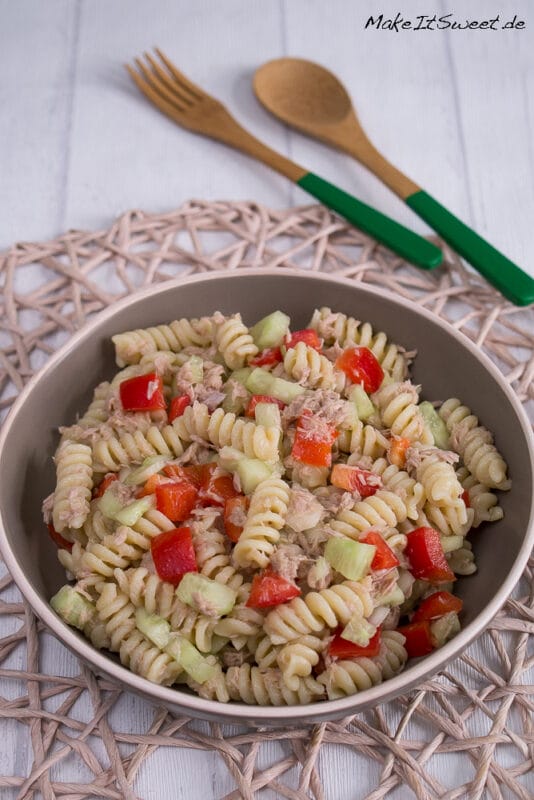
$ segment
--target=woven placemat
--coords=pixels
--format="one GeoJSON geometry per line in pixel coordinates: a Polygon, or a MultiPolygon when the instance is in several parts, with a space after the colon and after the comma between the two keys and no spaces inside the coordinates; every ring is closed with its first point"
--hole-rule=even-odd
{"type": "MultiPolygon", "coordinates": [[[[0,640],[0,719],[18,722],[17,747],[34,750],[28,774],[0,775],[0,797],[82,800],[101,798],[133,800],[141,796],[135,789],[139,770],[150,770],[150,757],[157,748],[186,748],[218,752],[236,784],[225,800],[261,797],[263,788],[280,798],[320,800],[326,796],[320,769],[320,753],[330,745],[345,746],[358,769],[358,784],[351,797],[372,800],[387,798],[534,798],[534,728],[532,672],[534,656],[528,649],[534,629],[534,564],[532,560],[513,596],[480,640],[442,673],[412,693],[366,713],[306,729],[237,732],[234,727],[195,723],[154,706],[152,718],[141,731],[137,719],[125,730],[119,729],[113,710],[121,695],[121,688],[95,676],[72,656],[65,655],[65,674],[56,675],[57,665],[43,664],[43,630],[7,574],[0,578],[0,612],[10,632],[0,640]],[[80,783],[61,781],[61,764],[79,762],[80,783]],[[265,767],[261,749],[271,741],[279,741],[279,757],[265,767]],[[445,753],[453,765],[446,781],[438,779],[436,765],[445,753]]],[[[530,411],[534,398],[534,314],[512,306],[447,250],[445,267],[429,273],[411,267],[319,206],[275,211],[251,203],[191,202],[169,214],[126,213],[108,230],[90,233],[73,231],[45,244],[18,244],[0,259],[2,290],[0,305],[0,410],[6,411],[19,390],[46,358],[93,314],[123,296],[149,284],[197,272],[255,267],[285,267],[321,270],[385,288],[425,306],[463,332],[495,360],[530,411]]]]}

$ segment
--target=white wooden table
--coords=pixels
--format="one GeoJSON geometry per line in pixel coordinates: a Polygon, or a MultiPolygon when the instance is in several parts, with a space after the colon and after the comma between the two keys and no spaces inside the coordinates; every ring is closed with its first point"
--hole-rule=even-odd
{"type": "MultiPolygon", "coordinates": [[[[251,199],[276,207],[308,202],[308,196],[274,173],[223,146],[181,130],[151,108],[133,87],[121,64],[157,43],[190,77],[225,102],[246,127],[277,149],[420,232],[427,228],[366,170],[342,155],[285,129],[259,106],[252,93],[251,77],[258,64],[286,54],[319,60],[340,76],[352,95],[370,137],[392,161],[534,276],[532,233],[534,209],[534,8],[528,0],[472,0],[452,5],[430,0],[423,7],[408,0],[330,0],[195,0],[47,0],[0,0],[0,182],[4,212],[0,216],[0,249],[12,242],[52,238],[65,229],[106,227],[117,214],[132,207],[155,211],[173,208],[188,198],[251,199]],[[394,16],[398,10],[407,18],[452,12],[457,20],[500,18],[500,24],[515,15],[526,22],[524,30],[388,31],[363,28],[370,15],[394,16]]],[[[136,784],[142,798],[178,797],[199,800],[225,795],[234,786],[221,761],[203,752],[158,750],[136,784]]],[[[331,799],[359,798],[357,787],[369,785],[361,764],[341,749],[330,748],[322,757],[321,769],[331,799]]],[[[3,774],[22,774],[29,763],[27,730],[2,722],[1,727],[0,768],[3,774]]],[[[116,711],[125,719],[149,718],[149,706],[127,694],[116,711]]],[[[73,661],[61,646],[51,641],[47,658],[67,669],[73,661]]],[[[441,780],[456,763],[453,756],[438,760],[437,775],[441,780]]],[[[61,762],[60,778],[80,780],[68,762],[61,762]]],[[[391,795],[400,798],[410,796],[407,788],[391,795]]]]}

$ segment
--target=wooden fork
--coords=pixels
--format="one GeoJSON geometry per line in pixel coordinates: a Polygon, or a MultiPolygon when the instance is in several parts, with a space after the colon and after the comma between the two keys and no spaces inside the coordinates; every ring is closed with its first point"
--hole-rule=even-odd
{"type": "Polygon", "coordinates": [[[156,48],[160,63],[150,54],[145,54],[146,62],[135,58],[137,70],[126,64],[128,72],[142,93],[161,111],[182,127],[218,140],[262,162],[296,183],[328,207],[344,216],[348,221],[386,245],[404,258],[421,267],[428,269],[438,266],[442,260],[442,253],[435,245],[359,200],[302,167],[270,148],[247,131],[233,118],[224,105],[190,81],[160,50],[156,48]]]}

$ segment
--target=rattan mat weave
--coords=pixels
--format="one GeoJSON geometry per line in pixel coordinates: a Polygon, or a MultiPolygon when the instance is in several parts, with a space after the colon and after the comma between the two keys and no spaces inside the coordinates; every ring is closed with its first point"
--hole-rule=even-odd
{"type": "MultiPolygon", "coordinates": [[[[320,769],[320,753],[332,745],[346,749],[361,779],[350,797],[377,800],[384,798],[534,798],[534,701],[532,635],[534,631],[534,564],[532,560],[513,596],[480,640],[439,675],[410,694],[371,711],[311,729],[252,731],[178,718],[155,706],[150,721],[140,729],[138,719],[121,730],[113,711],[122,689],[94,676],[71,655],[65,655],[65,674],[56,675],[57,665],[44,665],[44,631],[6,573],[0,580],[0,613],[10,632],[0,639],[0,729],[17,721],[17,746],[31,752],[27,774],[0,774],[0,797],[5,798],[148,800],[136,790],[139,775],[150,771],[151,756],[157,748],[165,747],[171,760],[176,747],[217,752],[236,785],[224,800],[273,796],[295,800],[331,797],[320,769]],[[81,783],[62,780],[62,761],[78,761],[81,783]],[[279,741],[279,756],[265,767],[261,749],[271,741],[279,741]],[[445,777],[435,766],[445,753],[453,765],[445,777]],[[368,766],[368,786],[361,778],[368,766]]],[[[192,273],[253,267],[318,269],[388,289],[429,309],[466,334],[496,361],[527,407],[534,405],[534,313],[513,307],[447,250],[446,265],[429,274],[411,267],[319,206],[275,211],[254,204],[193,201],[168,214],[151,215],[136,211],[124,214],[107,230],[89,233],[73,231],[45,244],[18,244],[0,259],[0,411],[8,408],[17,392],[48,356],[93,314],[138,287],[192,273]]]]}

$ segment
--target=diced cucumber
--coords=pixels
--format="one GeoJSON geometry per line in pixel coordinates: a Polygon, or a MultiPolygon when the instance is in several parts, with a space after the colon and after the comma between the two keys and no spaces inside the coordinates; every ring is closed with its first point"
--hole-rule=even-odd
{"type": "Polygon", "coordinates": [[[246,381],[246,388],[254,394],[262,394],[271,396],[285,403],[289,403],[294,399],[305,392],[304,387],[296,383],[274,376],[267,371],[260,368],[255,368],[246,381]]]}
{"type": "Polygon", "coordinates": [[[464,542],[464,538],[459,535],[440,535],[440,540],[444,553],[449,553],[459,549],[463,546],[464,542]]]}
{"type": "Polygon", "coordinates": [[[258,459],[244,457],[238,461],[235,468],[240,480],[241,488],[244,494],[251,494],[261,482],[270,477],[274,471],[273,467],[265,462],[258,459]]]}
{"type": "Polygon", "coordinates": [[[197,355],[192,355],[186,363],[189,367],[191,371],[191,383],[200,383],[203,381],[204,373],[204,363],[202,358],[197,355]]]}
{"type": "Polygon", "coordinates": [[[257,322],[250,330],[255,343],[259,350],[280,345],[289,330],[290,318],[281,311],[277,310],[257,322]]]}
{"type": "Polygon", "coordinates": [[[197,683],[202,684],[211,678],[215,676],[217,669],[216,665],[211,663],[199,652],[195,646],[184,637],[177,633],[172,633],[168,643],[165,648],[166,652],[179,663],[183,670],[189,674],[197,683]]]}
{"type": "Polygon", "coordinates": [[[401,605],[405,600],[405,596],[400,587],[396,586],[391,591],[377,598],[376,601],[379,605],[384,606],[389,606],[393,607],[401,605]]]}
{"type": "Polygon", "coordinates": [[[449,448],[449,438],[447,428],[445,423],[441,418],[432,404],[427,401],[422,401],[418,407],[426,424],[433,436],[435,445],[439,448],[445,450],[449,448]]]}
{"type": "Polygon", "coordinates": [[[127,476],[124,481],[127,485],[138,485],[144,483],[152,476],[160,472],[163,467],[170,459],[169,457],[161,455],[156,455],[145,458],[141,465],[130,472],[127,476]]]}
{"type": "Polygon", "coordinates": [[[365,422],[376,413],[376,409],[368,395],[360,384],[356,384],[352,388],[349,395],[349,400],[355,405],[359,420],[365,422]]]}
{"type": "Polygon", "coordinates": [[[50,600],[50,604],[54,611],[66,622],[72,626],[82,630],[88,622],[92,619],[95,612],[95,606],[71,586],[67,584],[62,587],[50,600]]]}
{"type": "Polygon", "coordinates": [[[430,622],[430,628],[431,636],[436,647],[440,647],[456,635],[461,629],[461,627],[457,613],[451,612],[442,617],[430,622]]]}
{"type": "Polygon", "coordinates": [[[270,391],[274,379],[270,372],[259,367],[253,369],[245,381],[245,385],[248,390],[254,394],[272,395],[270,391]]]}
{"type": "Polygon", "coordinates": [[[251,367],[244,367],[239,369],[232,372],[229,376],[228,380],[233,380],[245,385],[247,380],[251,373],[253,371],[251,367]]]}
{"type": "Polygon", "coordinates": [[[227,586],[198,573],[190,572],[184,575],[176,590],[176,596],[185,604],[209,617],[218,618],[229,613],[235,605],[237,594],[234,590],[227,586]]]}
{"type": "Polygon", "coordinates": [[[219,451],[219,457],[218,462],[221,468],[231,471],[235,471],[239,462],[246,458],[243,452],[230,446],[224,446],[219,451]]]}
{"type": "Polygon", "coordinates": [[[281,420],[280,409],[276,403],[267,403],[259,402],[254,409],[256,423],[265,427],[276,427],[281,429],[281,420]]]}
{"type": "Polygon", "coordinates": [[[135,616],[136,625],[140,632],[144,634],[148,639],[161,649],[165,649],[169,641],[171,629],[169,622],[158,615],[149,613],[141,607],[136,609],[135,616]]]}
{"type": "Polygon", "coordinates": [[[376,634],[376,626],[371,624],[359,614],[354,614],[349,621],[341,633],[341,637],[362,647],[366,647],[369,643],[370,639],[376,634]]]}
{"type": "Polygon", "coordinates": [[[222,405],[223,410],[227,413],[232,413],[236,415],[240,415],[243,414],[248,404],[250,396],[247,391],[247,397],[238,396],[233,398],[232,393],[231,384],[227,383],[223,387],[223,391],[225,395],[222,405]]]}
{"type": "Polygon", "coordinates": [[[368,573],[376,551],[376,547],[365,543],[359,542],[343,537],[331,537],[327,542],[324,553],[325,557],[332,567],[343,575],[347,579],[356,581],[361,579],[368,573]]]}
{"type": "Polygon", "coordinates": [[[211,640],[210,653],[215,655],[231,640],[227,637],[218,635],[219,634],[213,634],[211,640]]]}
{"type": "Polygon", "coordinates": [[[130,527],[138,522],[141,517],[149,510],[155,506],[155,496],[151,494],[134,501],[120,510],[114,515],[114,519],[121,524],[130,527]]]}
{"type": "Polygon", "coordinates": [[[115,520],[115,515],[121,511],[124,506],[110,486],[104,493],[97,503],[99,509],[104,516],[115,520]]]}

